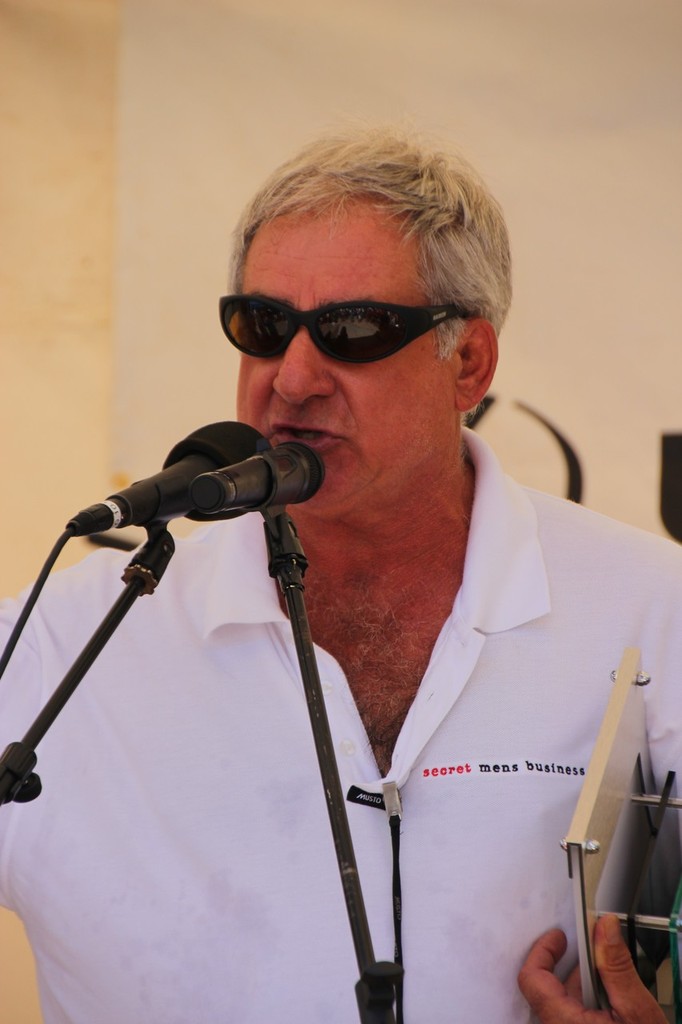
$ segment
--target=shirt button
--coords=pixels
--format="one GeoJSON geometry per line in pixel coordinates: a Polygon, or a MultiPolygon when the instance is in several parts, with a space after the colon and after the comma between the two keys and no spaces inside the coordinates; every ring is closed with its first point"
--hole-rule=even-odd
{"type": "Polygon", "coordinates": [[[329,681],[324,681],[321,685],[322,691],[324,696],[329,696],[333,691],[333,686],[329,681]]]}
{"type": "Polygon", "coordinates": [[[346,739],[340,742],[340,749],[343,754],[347,756],[351,756],[355,754],[356,750],[356,747],[353,741],[346,739]]]}

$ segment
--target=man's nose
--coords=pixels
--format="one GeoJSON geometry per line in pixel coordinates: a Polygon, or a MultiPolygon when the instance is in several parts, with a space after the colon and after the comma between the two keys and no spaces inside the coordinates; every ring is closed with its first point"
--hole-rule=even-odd
{"type": "Polygon", "coordinates": [[[333,361],[315,345],[306,328],[301,327],[279,359],[279,365],[273,381],[273,390],[290,404],[300,404],[309,398],[331,395],[335,389],[335,382],[333,374],[333,361]]]}

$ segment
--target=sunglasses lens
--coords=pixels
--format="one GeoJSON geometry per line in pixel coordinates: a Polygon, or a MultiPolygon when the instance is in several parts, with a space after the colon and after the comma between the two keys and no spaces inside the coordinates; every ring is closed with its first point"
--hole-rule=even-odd
{"type": "Polygon", "coordinates": [[[389,310],[367,306],[354,306],[334,309],[320,315],[317,320],[317,329],[326,347],[330,353],[345,360],[361,362],[375,360],[389,354],[399,346],[405,335],[405,324],[398,314],[389,310]]]}
{"type": "Polygon", "coordinates": [[[380,359],[393,353],[404,344],[408,334],[408,326],[400,309],[362,303],[335,306],[317,314],[311,313],[301,314],[273,301],[243,295],[221,300],[222,326],[233,344],[242,351],[255,356],[267,357],[281,354],[303,323],[314,333],[317,343],[331,356],[345,361],[362,363],[380,359]]]}
{"type": "Polygon", "coordinates": [[[265,303],[252,299],[239,299],[226,304],[223,315],[223,321],[226,332],[230,338],[239,348],[248,353],[264,356],[275,354],[289,335],[289,318],[285,312],[265,303]]]}

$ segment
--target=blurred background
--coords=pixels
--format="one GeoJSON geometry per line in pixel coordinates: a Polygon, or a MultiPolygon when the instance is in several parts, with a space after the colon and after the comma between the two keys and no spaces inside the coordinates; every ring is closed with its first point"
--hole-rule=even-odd
{"type": "MultiPolygon", "coordinates": [[[[490,406],[476,428],[493,443],[509,471],[528,485],[575,498],[597,510],[682,541],[682,359],[676,310],[682,250],[682,132],[682,10],[677,0],[481,0],[348,0],[343,4],[307,0],[0,0],[0,437],[0,578],[4,595],[32,582],[68,517],[132,480],[156,472],[175,443],[202,424],[234,418],[235,359],[217,323],[217,298],[226,288],[231,232],[243,202],[272,168],[320,130],[350,119],[400,122],[461,149],[483,174],[507,213],[515,258],[515,301],[501,341],[502,358],[490,406]]],[[[20,927],[9,913],[0,912],[0,1023],[33,1024],[39,1020],[31,964],[20,927]]],[[[87,544],[73,540],[58,564],[82,558],[87,544]]]]}

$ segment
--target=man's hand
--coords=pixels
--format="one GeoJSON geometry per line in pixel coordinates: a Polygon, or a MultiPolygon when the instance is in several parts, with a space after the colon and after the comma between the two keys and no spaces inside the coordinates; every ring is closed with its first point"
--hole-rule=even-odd
{"type": "Polygon", "coordinates": [[[580,999],[579,969],[574,970],[565,985],[552,973],[566,948],[566,938],[558,928],[548,932],[535,943],[519,975],[518,982],[523,995],[542,1024],[603,1024],[614,1020],[626,1024],[666,1024],[666,1017],[654,998],[647,990],[639,979],[628,949],[621,936],[620,926],[615,916],[605,916],[597,921],[595,932],[595,954],[596,966],[614,1012],[585,1009],[580,999]]]}

